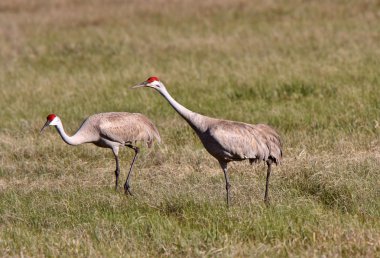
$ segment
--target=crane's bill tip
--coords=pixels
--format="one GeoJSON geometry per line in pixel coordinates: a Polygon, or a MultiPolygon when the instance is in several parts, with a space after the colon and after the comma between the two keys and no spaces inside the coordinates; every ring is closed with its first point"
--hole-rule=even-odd
{"type": "Polygon", "coordinates": [[[49,126],[50,122],[51,121],[47,121],[42,128],[41,127],[40,133],[41,135],[44,131],[46,127],[47,128],[49,126]]]}

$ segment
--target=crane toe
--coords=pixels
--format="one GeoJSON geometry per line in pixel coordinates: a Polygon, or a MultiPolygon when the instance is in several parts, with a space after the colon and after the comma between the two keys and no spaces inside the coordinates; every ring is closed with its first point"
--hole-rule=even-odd
{"type": "Polygon", "coordinates": [[[127,196],[128,194],[132,196],[133,196],[132,192],[130,191],[130,187],[128,183],[127,182],[124,186],[124,191],[127,196]]]}

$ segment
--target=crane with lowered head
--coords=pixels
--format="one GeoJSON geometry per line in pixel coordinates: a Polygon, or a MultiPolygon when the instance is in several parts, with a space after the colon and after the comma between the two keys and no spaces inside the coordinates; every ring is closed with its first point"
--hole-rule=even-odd
{"type": "Polygon", "coordinates": [[[127,178],[124,185],[125,194],[130,193],[128,194],[132,195],[129,184],[130,176],[140,148],[136,146],[136,142],[141,142],[146,143],[149,148],[152,146],[154,138],[160,143],[161,139],[159,133],[155,125],[145,116],[139,113],[117,112],[110,112],[106,113],[101,113],[92,115],[85,119],[80,127],[73,136],[68,136],[64,129],[60,118],[54,114],[47,115],[47,120],[40,132],[42,133],[45,128],[49,126],[54,126],[57,130],[63,140],[70,145],[79,145],[85,143],[92,143],[99,147],[110,148],[113,152],[116,163],[115,178],[116,176],[115,190],[117,190],[120,171],[119,160],[118,156],[119,148],[125,146],[134,150],[135,154],[131,163],[127,178]]]}

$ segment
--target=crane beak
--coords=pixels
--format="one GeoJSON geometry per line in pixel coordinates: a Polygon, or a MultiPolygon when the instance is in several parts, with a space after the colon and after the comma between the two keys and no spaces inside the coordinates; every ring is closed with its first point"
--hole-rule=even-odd
{"type": "Polygon", "coordinates": [[[131,89],[134,89],[146,86],[147,82],[145,81],[143,82],[142,82],[136,85],[131,87],[131,89]]]}
{"type": "Polygon", "coordinates": [[[47,121],[44,125],[40,131],[40,134],[42,134],[46,127],[47,129],[48,125],[49,127],[50,121],[47,121]]]}

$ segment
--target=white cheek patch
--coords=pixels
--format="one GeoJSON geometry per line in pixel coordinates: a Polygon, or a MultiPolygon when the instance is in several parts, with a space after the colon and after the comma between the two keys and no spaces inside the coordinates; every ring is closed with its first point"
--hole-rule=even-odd
{"type": "Polygon", "coordinates": [[[57,125],[59,120],[58,117],[56,117],[51,121],[50,125],[57,125]]]}
{"type": "Polygon", "coordinates": [[[147,84],[147,86],[156,87],[160,87],[160,85],[158,81],[154,81],[152,82],[147,84]]]}

